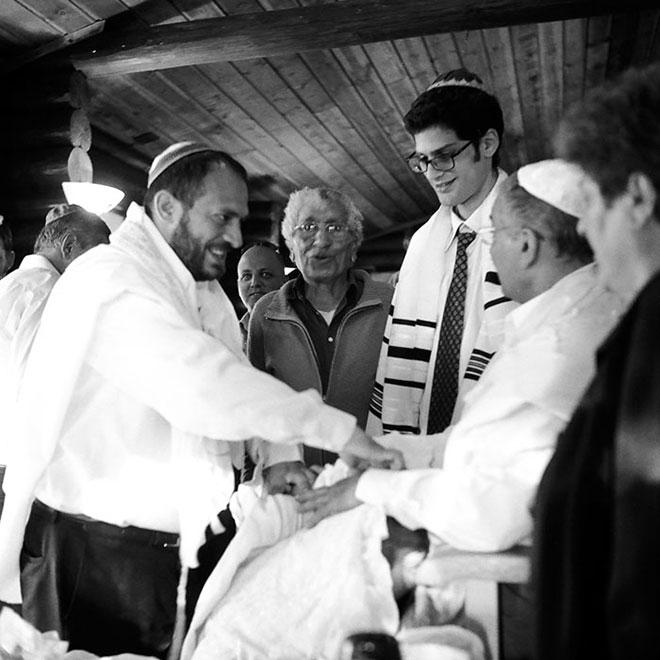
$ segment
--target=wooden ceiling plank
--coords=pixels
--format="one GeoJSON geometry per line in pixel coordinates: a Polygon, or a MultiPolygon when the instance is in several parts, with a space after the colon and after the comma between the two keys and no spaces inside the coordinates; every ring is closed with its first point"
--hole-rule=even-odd
{"type": "Polygon", "coordinates": [[[542,101],[542,112],[544,132],[546,140],[550,140],[563,113],[563,22],[551,22],[538,25],[541,71],[542,101]]]}
{"type": "Polygon", "coordinates": [[[434,69],[433,63],[430,57],[423,38],[409,38],[405,39],[394,40],[393,44],[405,68],[407,75],[414,87],[415,93],[415,97],[424,92],[436,76],[434,69]]]}
{"type": "Polygon", "coordinates": [[[254,0],[216,0],[217,4],[221,7],[224,12],[229,15],[235,15],[248,14],[261,11],[264,9],[259,3],[254,0]]]}
{"type": "Polygon", "coordinates": [[[2,11],[0,17],[0,25],[3,29],[12,34],[25,43],[33,46],[62,35],[65,31],[53,25],[15,0],[2,0],[2,11]]]}
{"type": "Polygon", "coordinates": [[[75,0],[75,4],[91,17],[98,20],[104,20],[126,11],[128,7],[120,0],[75,0]]]}
{"type": "Polygon", "coordinates": [[[201,71],[243,111],[250,119],[261,127],[269,135],[282,144],[297,158],[321,178],[334,182],[333,186],[358,192],[360,197],[354,201],[360,206],[365,205],[372,212],[377,211],[380,218],[387,219],[388,206],[381,204],[383,200],[382,192],[369,180],[365,178],[365,174],[352,159],[344,157],[342,146],[316,130],[316,142],[308,139],[295,127],[235,69],[229,65],[199,66],[201,71]]]}
{"type": "MultiPolygon", "coordinates": [[[[127,119],[126,108],[110,104],[115,98],[109,98],[96,89],[92,89],[92,94],[89,109],[89,114],[92,120],[93,128],[98,127],[106,133],[120,141],[127,144],[151,159],[172,143],[172,138],[164,134],[154,134],[157,138],[146,144],[136,144],[135,137],[148,132],[127,119]]],[[[91,138],[94,143],[94,131],[91,138]]]]}
{"type": "Polygon", "coordinates": [[[61,31],[66,34],[84,28],[94,21],[93,17],[68,0],[23,0],[23,4],[28,6],[30,10],[61,31]]]}
{"type": "Polygon", "coordinates": [[[166,135],[171,143],[188,140],[217,143],[219,136],[222,132],[226,150],[238,155],[249,150],[249,145],[230,131],[226,131],[227,135],[223,133],[225,127],[197,115],[193,104],[189,100],[184,104],[169,90],[163,85],[156,87],[157,93],[153,89],[155,85],[144,86],[144,81],[135,80],[133,76],[128,78],[114,80],[109,92],[119,98],[126,99],[128,114],[131,120],[139,121],[143,131],[151,130],[166,135]]]}
{"type": "Polygon", "coordinates": [[[212,2],[200,2],[200,0],[171,0],[172,4],[188,21],[220,17],[227,15],[217,5],[212,2]]]}
{"type": "Polygon", "coordinates": [[[151,91],[158,98],[164,98],[169,108],[173,108],[178,115],[183,114],[196,126],[200,128],[198,140],[210,140],[234,155],[239,155],[242,150],[258,150],[264,154],[264,158],[269,164],[268,172],[290,180],[292,185],[298,187],[311,180],[320,185],[310,169],[294,157],[281,145],[269,135],[265,133],[218,89],[209,83],[197,68],[189,68],[170,71],[168,76],[158,74],[150,79],[144,74],[135,74],[148,85],[151,91]],[[242,146],[236,146],[236,139],[242,146]]]}
{"type": "Polygon", "coordinates": [[[369,109],[374,119],[386,134],[396,153],[402,158],[413,150],[413,141],[405,130],[402,118],[402,114],[393,102],[387,90],[380,79],[371,61],[361,47],[356,46],[342,49],[335,49],[333,53],[343,68],[350,82],[369,109]]]}
{"type": "Polygon", "coordinates": [[[423,37],[433,64],[434,72],[434,78],[443,73],[459,68],[464,67],[454,39],[454,35],[450,33],[430,35],[423,37]]]}
{"type": "Polygon", "coordinates": [[[536,24],[510,27],[511,31],[515,65],[517,73],[525,137],[529,162],[537,161],[547,157],[550,152],[550,146],[548,142],[542,125],[543,119],[543,94],[541,84],[541,67],[539,53],[538,33],[536,24]]]}
{"type": "Polygon", "coordinates": [[[587,19],[576,19],[564,21],[563,52],[563,111],[581,99],[583,95],[584,85],[587,27],[587,19]]]}
{"type": "MultiPolygon", "coordinates": [[[[180,120],[180,115],[174,114],[168,109],[163,108],[163,103],[134,83],[127,81],[103,80],[102,91],[99,95],[111,108],[117,106],[119,115],[130,119],[130,123],[135,126],[135,133],[141,133],[156,130],[164,139],[163,148],[178,141],[191,140],[200,140],[213,143],[219,148],[229,151],[246,167],[251,175],[273,173],[273,164],[267,158],[244,143],[241,147],[230,151],[225,143],[220,143],[208,134],[201,135],[196,129],[191,129],[190,125],[180,120]],[[129,90],[128,97],[132,99],[130,104],[120,100],[127,97],[126,88],[129,90]],[[142,113],[138,107],[143,105],[142,113]]],[[[160,143],[156,154],[162,150],[160,143]]],[[[122,134],[115,136],[122,140],[122,134]]]]}
{"type": "Polygon", "coordinates": [[[435,196],[426,182],[412,173],[402,158],[412,149],[412,139],[402,153],[392,142],[389,134],[378,118],[375,108],[361,92],[347,71],[343,68],[335,55],[322,51],[301,54],[302,58],[313,72],[321,85],[342,110],[376,155],[388,168],[402,188],[406,189],[423,209],[433,208],[435,196]]]}
{"type": "Polygon", "coordinates": [[[401,117],[407,112],[418,94],[400,57],[392,42],[381,42],[373,44],[367,44],[363,46],[377,73],[385,88],[389,93],[401,117]]]}
{"type": "MultiPolygon", "coordinates": [[[[147,30],[138,30],[111,32],[73,55],[76,65],[91,75],[106,75],[260,57],[369,43],[449,31],[461,31],[566,19],[615,11],[621,4],[613,0],[538,0],[533,3],[521,0],[446,0],[442,3],[432,0],[346,0],[338,3],[266,12],[260,12],[154,27],[147,30]]],[[[628,0],[628,8],[654,8],[654,0],[628,0]]]]}
{"type": "Polygon", "coordinates": [[[476,74],[482,79],[487,88],[493,89],[493,82],[488,59],[485,52],[483,40],[481,34],[481,30],[467,30],[469,31],[454,32],[454,41],[464,67],[476,74]]]}
{"type": "Polygon", "coordinates": [[[652,52],[653,42],[660,28],[660,9],[653,11],[642,11],[640,15],[637,37],[634,41],[632,59],[632,64],[638,66],[648,62],[652,57],[652,52]]]}
{"type": "Polygon", "coordinates": [[[90,110],[90,118],[93,124],[96,124],[119,139],[125,141],[132,140],[138,135],[152,131],[158,138],[150,155],[154,156],[168,146],[180,139],[177,135],[175,125],[170,130],[164,126],[163,122],[153,121],[148,111],[152,109],[150,102],[145,102],[134,93],[132,87],[130,96],[134,102],[125,101],[126,96],[120,85],[110,86],[106,84],[94,90],[90,110]]]}
{"type": "Polygon", "coordinates": [[[184,17],[175,5],[167,0],[126,0],[122,0],[127,6],[131,7],[132,13],[149,26],[170,25],[186,21],[184,17]]]}
{"type": "MultiPolygon", "coordinates": [[[[193,132],[193,137],[179,139],[192,139],[203,142],[209,142],[239,157],[242,152],[252,151],[254,147],[254,126],[241,122],[241,117],[233,117],[231,128],[223,121],[222,117],[209,110],[209,106],[215,108],[226,100],[217,90],[200,79],[200,73],[196,68],[182,70],[172,70],[167,78],[162,74],[136,74],[131,77],[131,81],[143,96],[152,98],[154,104],[159,104],[171,116],[176,117],[180,123],[185,123],[193,132]],[[180,86],[183,80],[185,87],[180,86]]],[[[273,140],[260,135],[265,140],[267,159],[271,164],[272,169],[279,172],[283,164],[295,166],[289,154],[273,140]]]]}
{"type": "Polygon", "coordinates": [[[501,163],[507,171],[512,171],[528,162],[520,97],[513,50],[509,28],[497,28],[482,31],[493,82],[492,92],[498,99],[502,108],[504,119],[504,134],[501,163]]]}
{"type": "Polygon", "coordinates": [[[612,23],[611,16],[600,16],[596,17],[590,17],[588,21],[584,84],[585,90],[596,86],[600,84],[605,80],[606,70],[610,46],[612,23]]]}
{"type": "MultiPolygon", "coordinates": [[[[398,206],[404,214],[417,207],[409,196],[400,194],[401,188],[348,120],[298,56],[287,58],[289,66],[275,69],[275,63],[264,60],[253,60],[236,63],[236,68],[270,101],[280,114],[287,118],[308,140],[324,153],[330,155],[336,153],[336,166],[343,167],[348,164],[347,173],[352,176],[351,171],[360,178],[367,176],[373,185],[372,193],[398,206]],[[301,86],[296,86],[286,75],[292,69],[306,72],[307,77],[301,86]],[[361,173],[351,166],[352,161],[362,169],[361,173]]],[[[296,75],[295,80],[300,81],[300,77],[296,75]]],[[[281,65],[284,58],[279,58],[281,65]]]]}

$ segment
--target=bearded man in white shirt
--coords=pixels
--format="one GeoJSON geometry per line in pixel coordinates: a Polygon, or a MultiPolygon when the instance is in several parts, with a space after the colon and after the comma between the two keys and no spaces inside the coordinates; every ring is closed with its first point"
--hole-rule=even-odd
{"type": "MultiPolygon", "coordinates": [[[[22,372],[45,306],[53,287],[61,274],[75,258],[95,245],[108,242],[110,230],[100,217],[74,205],[64,205],[57,210],[58,215],[41,229],[35,241],[33,254],[26,256],[18,268],[0,281],[0,419],[7,420],[13,405],[14,388],[22,372]]],[[[6,446],[12,439],[6,432],[0,438],[0,487],[6,461],[6,446]]],[[[0,512],[3,496],[0,492],[0,512]]]]}
{"type": "Polygon", "coordinates": [[[71,646],[106,655],[128,652],[164,657],[171,642],[180,562],[192,567],[206,526],[226,504],[234,485],[230,446],[255,435],[278,443],[307,443],[399,467],[401,454],[381,448],[356,427],[355,418],[324,405],[316,392],[297,393],[275,379],[252,368],[242,355],[240,331],[234,310],[216,280],[224,272],[227,250],[241,245],[240,220],[247,215],[247,176],[242,166],[226,154],[195,143],[179,143],[159,155],[150,168],[144,215],[128,218],[112,236],[110,246],[100,246],[82,256],[67,271],[53,291],[28,361],[17,405],[16,445],[6,476],[6,501],[0,525],[0,599],[16,603],[20,597],[17,568],[21,547],[23,614],[41,630],[58,630],[71,646]]]}
{"type": "Polygon", "coordinates": [[[516,306],[504,295],[487,246],[480,237],[479,230],[490,226],[490,212],[499,186],[507,175],[497,166],[503,133],[503,116],[498,100],[486,91],[480,77],[461,68],[439,76],[429,88],[416,99],[403,120],[414,140],[415,150],[408,158],[410,169],[425,176],[437,196],[440,207],[412,237],[401,268],[382,345],[370,409],[367,431],[375,436],[384,433],[428,434],[441,432],[460,415],[463,397],[474,385],[502,341],[503,317],[516,306]]]}
{"type": "MultiPolygon", "coordinates": [[[[622,301],[600,283],[588,243],[575,230],[584,211],[582,192],[583,173],[577,167],[556,159],[525,166],[503,184],[492,212],[493,226],[483,230],[507,296],[522,304],[507,317],[504,344],[466,400],[462,417],[442,435],[408,438],[409,452],[404,448],[407,464],[429,469],[412,469],[390,474],[380,470],[369,470],[330,487],[299,494],[303,512],[314,511],[316,520],[363,502],[382,505],[387,513],[409,528],[424,528],[452,546],[471,551],[496,552],[520,543],[529,543],[532,530],[531,507],[544,470],[553,453],[558,433],[564,428],[595,371],[595,352],[621,315],[622,301]]],[[[390,435],[380,440],[402,444],[407,438],[390,435]]]]}

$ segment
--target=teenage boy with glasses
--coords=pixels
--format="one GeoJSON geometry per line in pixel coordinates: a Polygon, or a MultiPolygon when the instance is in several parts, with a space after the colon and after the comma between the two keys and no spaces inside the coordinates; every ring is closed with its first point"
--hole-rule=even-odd
{"type": "Polygon", "coordinates": [[[440,208],[413,236],[402,265],[382,348],[370,410],[368,429],[375,434],[392,432],[431,434],[441,432],[460,415],[462,397],[477,381],[502,340],[502,319],[515,305],[502,294],[498,277],[480,231],[490,225],[490,210],[505,173],[498,168],[498,154],[503,132],[502,110],[496,98],[485,91],[480,78],[464,69],[442,74],[414,103],[404,119],[406,128],[414,139],[415,151],[406,159],[412,171],[424,175],[438,197],[440,208]]]}

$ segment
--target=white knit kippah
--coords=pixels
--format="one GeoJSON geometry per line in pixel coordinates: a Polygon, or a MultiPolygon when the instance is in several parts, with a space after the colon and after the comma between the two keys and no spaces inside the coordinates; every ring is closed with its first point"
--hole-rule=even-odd
{"type": "Polygon", "coordinates": [[[585,214],[586,206],[582,186],[586,176],[582,169],[571,163],[558,159],[550,159],[523,166],[516,172],[519,185],[531,195],[549,204],[570,215],[579,218],[585,214]]]}
{"type": "Polygon", "coordinates": [[[155,157],[149,169],[147,187],[150,187],[152,184],[163,172],[182,159],[197,153],[208,151],[216,151],[218,150],[206,144],[191,142],[178,142],[172,145],[155,157]]]}
{"type": "Polygon", "coordinates": [[[478,89],[485,92],[486,90],[484,85],[476,80],[470,81],[465,80],[461,79],[449,79],[445,80],[441,80],[434,82],[428,87],[426,91],[437,88],[445,87],[458,86],[462,86],[474,88],[478,89]]]}

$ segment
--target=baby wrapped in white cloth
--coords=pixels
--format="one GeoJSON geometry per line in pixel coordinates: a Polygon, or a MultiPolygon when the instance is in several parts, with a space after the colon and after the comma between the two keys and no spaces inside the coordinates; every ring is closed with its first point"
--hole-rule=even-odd
{"type": "MultiPolygon", "coordinates": [[[[310,529],[303,529],[303,520],[295,500],[283,494],[261,499],[255,498],[245,507],[249,510],[236,535],[203,589],[182,651],[182,660],[257,660],[262,658],[288,660],[337,658],[343,641],[347,635],[366,630],[376,630],[394,635],[400,624],[390,563],[383,554],[382,543],[389,536],[385,513],[377,507],[365,505],[327,519],[310,529]]],[[[423,559],[425,551],[417,551],[416,563],[423,559]]]]}

